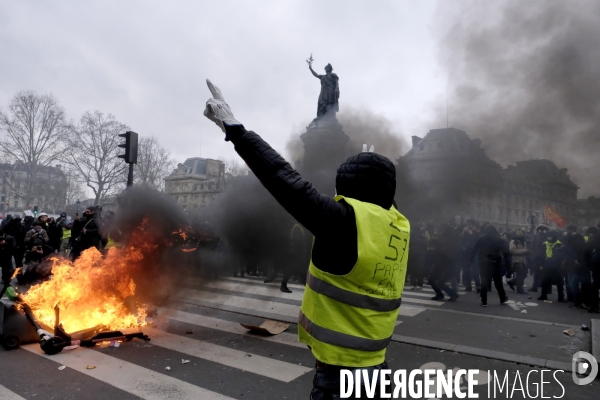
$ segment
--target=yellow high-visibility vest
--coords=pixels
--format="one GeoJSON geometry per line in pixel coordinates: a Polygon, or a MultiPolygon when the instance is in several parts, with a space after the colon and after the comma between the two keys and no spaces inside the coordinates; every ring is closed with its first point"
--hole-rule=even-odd
{"type": "MultiPolygon", "coordinates": [[[[123,244],[114,240],[109,234],[107,239],[107,243],[105,247],[106,251],[107,250],[113,247],[121,247],[123,244]]],[[[120,235],[121,233],[120,229],[116,228],[119,232],[120,235]]]]}
{"type": "Polygon", "coordinates": [[[553,250],[556,245],[562,244],[558,239],[556,242],[552,243],[547,241],[545,242],[544,243],[546,247],[546,255],[547,259],[551,258],[553,254],[553,250]]]}
{"type": "Polygon", "coordinates": [[[385,353],[395,327],[405,281],[409,246],[410,228],[408,220],[393,207],[388,210],[376,205],[337,195],[336,201],[344,200],[354,209],[357,227],[358,259],[351,272],[344,276],[334,275],[318,269],[311,260],[298,326],[299,340],[309,345],[316,359],[327,364],[352,367],[364,367],[377,365],[385,362],[385,353]]]}
{"type": "Polygon", "coordinates": [[[62,229],[63,233],[62,239],[67,239],[71,238],[71,230],[63,227],[62,229]]]}

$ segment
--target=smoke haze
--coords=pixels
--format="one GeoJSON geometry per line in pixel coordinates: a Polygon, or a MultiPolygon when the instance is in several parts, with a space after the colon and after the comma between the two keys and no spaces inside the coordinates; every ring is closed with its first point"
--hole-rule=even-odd
{"type": "MultiPolygon", "coordinates": [[[[597,42],[600,35],[600,3],[586,0],[564,1],[511,1],[497,2],[440,2],[435,17],[434,32],[439,41],[439,63],[448,76],[448,100],[450,125],[467,131],[470,136],[481,138],[490,157],[504,164],[531,159],[551,159],[559,168],[568,167],[572,179],[581,186],[580,197],[597,193],[600,185],[599,162],[600,136],[600,48],[597,42]]],[[[446,106],[438,102],[434,125],[446,125],[446,106]]]]}
{"type": "MultiPolygon", "coordinates": [[[[374,145],[374,152],[385,156],[395,163],[398,158],[406,153],[410,147],[403,136],[394,128],[393,123],[384,116],[376,114],[372,111],[367,109],[361,109],[351,106],[342,105],[341,111],[337,115],[338,120],[343,127],[344,132],[349,136],[350,140],[346,146],[345,153],[347,158],[362,151],[362,144],[374,145]]],[[[291,163],[295,165],[297,161],[302,160],[304,153],[303,143],[300,137],[306,130],[307,123],[303,125],[301,130],[292,134],[285,148],[291,163]]]]}

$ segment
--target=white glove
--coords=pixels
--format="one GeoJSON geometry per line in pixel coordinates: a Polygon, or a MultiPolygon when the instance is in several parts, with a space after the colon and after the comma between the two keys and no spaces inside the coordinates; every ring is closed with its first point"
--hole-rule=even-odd
{"type": "Polygon", "coordinates": [[[208,78],[206,81],[209,89],[213,97],[206,102],[206,106],[204,114],[207,118],[214,122],[225,132],[224,123],[228,125],[243,125],[235,119],[228,104],[226,102],[220,90],[217,86],[213,85],[211,81],[208,78]]]}

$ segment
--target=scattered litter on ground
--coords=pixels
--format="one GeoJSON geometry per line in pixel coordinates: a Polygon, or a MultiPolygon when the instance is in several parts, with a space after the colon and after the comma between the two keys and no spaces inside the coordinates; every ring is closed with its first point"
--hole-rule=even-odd
{"type": "Polygon", "coordinates": [[[97,367],[94,365],[86,365],[86,369],[91,369],[89,370],[94,369],[97,367]]]}
{"type": "Polygon", "coordinates": [[[79,347],[79,345],[74,345],[70,346],[66,346],[62,349],[65,351],[68,351],[73,350],[79,347]]]}
{"type": "Polygon", "coordinates": [[[550,300],[544,300],[545,303],[547,303],[551,304],[553,302],[550,300]]]}
{"type": "Polygon", "coordinates": [[[252,355],[247,353],[245,356],[248,357],[252,357],[252,355]]]}
{"type": "Polygon", "coordinates": [[[190,360],[188,360],[182,359],[181,363],[184,364],[186,364],[190,362],[190,360]]]}
{"type": "Polygon", "coordinates": [[[527,310],[522,310],[521,313],[523,314],[527,314],[527,310]]]}
{"type": "Polygon", "coordinates": [[[589,331],[589,328],[586,324],[582,324],[581,327],[583,331],[589,331]]]}
{"type": "Polygon", "coordinates": [[[111,340],[109,346],[112,347],[120,347],[120,343],[119,342],[115,340],[111,340]]]}
{"type": "Polygon", "coordinates": [[[193,334],[193,332],[189,330],[188,330],[184,333],[189,334],[193,334]]]}
{"type": "Polygon", "coordinates": [[[166,371],[170,371],[172,369],[168,366],[166,367],[165,368],[166,371]]]}
{"type": "Polygon", "coordinates": [[[253,332],[271,335],[276,335],[281,333],[288,329],[291,323],[287,323],[279,321],[270,320],[266,320],[260,325],[240,324],[245,328],[253,332]]]}
{"type": "Polygon", "coordinates": [[[573,329],[569,329],[562,332],[566,334],[569,336],[574,336],[575,334],[574,330],[573,329]]]}
{"type": "Polygon", "coordinates": [[[57,368],[60,370],[63,370],[67,367],[63,365],[57,368]]]}

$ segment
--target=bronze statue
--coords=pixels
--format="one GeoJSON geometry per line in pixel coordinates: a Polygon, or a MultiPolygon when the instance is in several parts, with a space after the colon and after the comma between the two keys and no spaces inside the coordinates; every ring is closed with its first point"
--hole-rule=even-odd
{"type": "Polygon", "coordinates": [[[317,118],[332,112],[335,117],[335,113],[339,111],[339,105],[338,101],[340,92],[339,89],[339,78],[335,73],[331,73],[333,69],[330,63],[325,66],[326,75],[318,75],[312,68],[312,61],[313,63],[312,53],[310,58],[306,60],[313,75],[321,81],[321,91],[319,96],[317,114],[317,118]]]}

